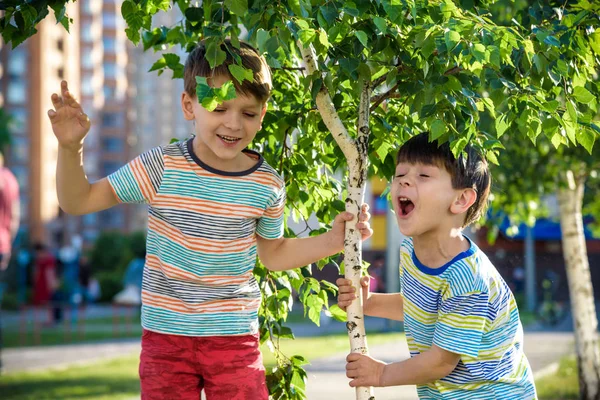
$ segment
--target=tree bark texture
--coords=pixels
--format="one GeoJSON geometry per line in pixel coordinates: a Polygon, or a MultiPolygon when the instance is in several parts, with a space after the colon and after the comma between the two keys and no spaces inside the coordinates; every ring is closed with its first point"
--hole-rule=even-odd
{"type": "MultiPolygon", "coordinates": [[[[340,118],[324,84],[316,97],[317,108],[324,122],[345,155],[349,171],[347,187],[348,195],[345,200],[346,210],[352,213],[356,217],[351,221],[346,222],[344,249],[344,255],[345,277],[351,280],[359,296],[347,309],[347,328],[350,342],[351,352],[368,355],[368,350],[364,323],[363,302],[360,281],[362,269],[362,244],[360,232],[356,229],[360,208],[364,201],[367,172],[367,162],[369,135],[369,111],[371,91],[370,85],[367,81],[362,87],[356,140],[351,137],[340,118]]],[[[302,42],[298,44],[309,75],[317,71],[316,57],[312,46],[304,48],[302,42]]],[[[356,387],[356,400],[375,400],[372,387],[356,387]]]]}
{"type": "Polygon", "coordinates": [[[594,295],[584,233],[582,211],[585,177],[578,177],[571,171],[567,171],[564,176],[567,186],[559,190],[558,196],[560,211],[560,221],[562,232],[563,251],[568,281],[572,314],[575,331],[580,390],[580,399],[585,400],[600,400],[600,356],[597,331],[598,325],[594,301],[594,295]]]}

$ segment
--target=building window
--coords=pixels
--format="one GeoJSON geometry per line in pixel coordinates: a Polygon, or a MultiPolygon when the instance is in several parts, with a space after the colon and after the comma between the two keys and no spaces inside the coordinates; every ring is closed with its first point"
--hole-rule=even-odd
{"type": "Polygon", "coordinates": [[[121,152],[123,149],[123,142],[120,138],[112,137],[106,137],[102,138],[102,147],[104,151],[109,152],[121,152]]]}
{"type": "Polygon", "coordinates": [[[65,51],[64,50],[64,40],[62,39],[58,39],[57,42],[57,49],[61,52],[65,51]]]}
{"type": "Polygon", "coordinates": [[[62,68],[58,68],[57,74],[58,78],[62,80],[63,78],[64,80],[64,68],[60,67],[62,68]]]}
{"type": "Polygon", "coordinates": [[[104,113],[102,117],[102,127],[105,128],[123,128],[125,124],[124,123],[124,117],[123,113],[104,113]]]}
{"type": "Polygon", "coordinates": [[[8,112],[11,117],[11,122],[9,128],[11,132],[18,133],[25,133],[28,128],[27,122],[28,118],[28,110],[24,108],[13,108],[8,112]]]}
{"type": "Polygon", "coordinates": [[[94,38],[93,29],[94,25],[92,24],[82,24],[81,29],[81,37],[83,41],[89,43],[89,42],[93,42],[94,38]]]}
{"type": "Polygon", "coordinates": [[[18,136],[14,135],[12,139],[11,150],[12,161],[13,160],[20,163],[24,163],[28,161],[29,157],[29,142],[28,138],[22,136],[18,136]]]}
{"type": "Polygon", "coordinates": [[[7,94],[7,102],[14,104],[25,104],[27,99],[27,88],[24,80],[18,79],[9,81],[8,85],[7,94]]]}
{"type": "Polygon", "coordinates": [[[83,95],[85,95],[90,96],[94,94],[93,77],[90,75],[84,75],[82,82],[81,90],[83,95]]]}
{"type": "Polygon", "coordinates": [[[93,68],[94,64],[93,50],[90,48],[88,48],[83,51],[82,55],[81,60],[82,67],[87,68],[93,68]]]}
{"type": "Polygon", "coordinates": [[[102,20],[104,28],[116,28],[117,26],[117,18],[116,13],[112,12],[105,12],[104,11],[102,20]]]}
{"type": "Polygon", "coordinates": [[[27,53],[22,49],[15,49],[10,52],[8,60],[8,78],[18,78],[25,75],[27,72],[27,53]]]}
{"type": "Polygon", "coordinates": [[[113,63],[104,63],[104,74],[105,78],[114,79],[116,78],[116,71],[117,69],[115,64],[113,63]]]}
{"type": "Polygon", "coordinates": [[[115,88],[111,86],[104,86],[103,91],[105,99],[105,100],[114,99],[115,95],[115,88]]]}
{"type": "Polygon", "coordinates": [[[103,45],[105,53],[115,53],[116,47],[116,42],[115,38],[110,37],[106,37],[104,38],[103,39],[103,45]]]}

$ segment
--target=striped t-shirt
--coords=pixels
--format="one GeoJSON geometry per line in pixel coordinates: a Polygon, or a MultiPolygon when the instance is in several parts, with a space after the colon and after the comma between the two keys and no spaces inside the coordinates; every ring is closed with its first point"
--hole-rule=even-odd
{"type": "Polygon", "coordinates": [[[510,399],[529,400],[537,398],[531,369],[523,351],[523,332],[515,299],[507,285],[484,253],[472,241],[468,250],[459,254],[451,261],[439,268],[429,268],[416,259],[412,239],[405,239],[401,249],[401,290],[404,300],[404,326],[411,356],[415,356],[427,350],[434,344],[441,348],[461,356],[458,365],[447,377],[416,388],[421,399],[453,399],[486,400],[510,399]]]}
{"type": "Polygon", "coordinates": [[[146,329],[161,333],[191,336],[220,336],[254,334],[258,331],[258,313],[261,297],[258,285],[252,273],[257,257],[256,234],[267,239],[277,239],[283,235],[283,212],[285,201],[284,181],[257,152],[245,151],[247,155],[257,159],[257,164],[249,170],[234,173],[215,170],[198,159],[192,150],[192,138],[185,141],[155,148],[139,156],[107,178],[120,202],[149,204],[147,251],[142,284],[142,326],[146,329]]]}

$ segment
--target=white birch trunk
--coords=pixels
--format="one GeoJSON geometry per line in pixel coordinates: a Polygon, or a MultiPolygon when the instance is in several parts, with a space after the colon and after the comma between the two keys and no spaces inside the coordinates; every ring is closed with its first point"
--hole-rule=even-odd
{"type": "Polygon", "coordinates": [[[560,210],[560,221],[562,232],[563,251],[567,274],[573,320],[575,331],[580,390],[580,400],[600,400],[600,356],[597,331],[598,325],[594,301],[594,297],[584,234],[582,214],[582,208],[585,178],[581,177],[575,177],[573,171],[567,171],[565,175],[568,186],[559,190],[558,195],[560,210]]]}
{"type": "MultiPolygon", "coordinates": [[[[351,352],[368,354],[364,322],[362,293],[360,283],[362,263],[362,244],[360,232],[356,228],[361,205],[363,205],[367,173],[367,157],[368,153],[369,129],[370,86],[367,82],[361,93],[356,139],[351,138],[339,116],[325,86],[323,86],[316,97],[317,108],[322,116],[324,122],[345,155],[348,163],[349,173],[347,188],[348,196],[345,200],[347,210],[356,216],[352,221],[346,222],[344,253],[345,277],[352,280],[353,286],[357,288],[359,296],[347,309],[347,328],[350,341],[351,352]]],[[[318,69],[312,45],[305,49],[302,43],[297,43],[310,75],[318,69]]],[[[356,400],[375,400],[372,387],[356,387],[356,400]]]]}

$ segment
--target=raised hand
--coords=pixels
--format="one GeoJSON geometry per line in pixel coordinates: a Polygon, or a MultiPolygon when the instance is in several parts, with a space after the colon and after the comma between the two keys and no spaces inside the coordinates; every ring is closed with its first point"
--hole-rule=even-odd
{"type": "Polygon", "coordinates": [[[51,97],[54,110],[48,110],[48,115],[51,122],[53,131],[59,143],[60,147],[70,150],[78,150],[82,147],[83,140],[90,128],[90,121],[87,115],[83,111],[82,107],[75,99],[68,90],[67,82],[63,80],[61,83],[61,97],[54,92],[51,97]]]}

